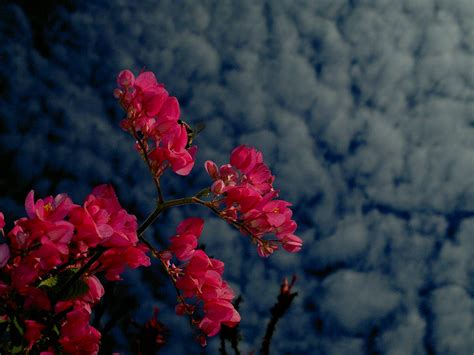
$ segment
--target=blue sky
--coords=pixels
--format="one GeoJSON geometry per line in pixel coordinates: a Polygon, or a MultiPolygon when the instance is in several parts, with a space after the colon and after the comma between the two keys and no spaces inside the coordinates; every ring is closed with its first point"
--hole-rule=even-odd
{"type": "MultiPolygon", "coordinates": [[[[226,262],[226,277],[244,298],[242,308],[243,350],[258,349],[264,322],[283,277],[298,273],[298,298],[277,331],[272,348],[277,353],[346,354],[372,353],[401,354],[471,354],[474,348],[474,68],[474,3],[468,0],[344,1],[142,1],[138,4],[118,1],[59,2],[62,6],[47,4],[40,10],[11,2],[0,9],[0,209],[8,216],[21,216],[23,196],[33,187],[40,194],[66,192],[80,202],[95,184],[112,182],[120,198],[142,218],[153,208],[153,186],[127,135],[117,127],[122,115],[112,95],[116,73],[124,68],[152,70],[181,103],[184,119],[191,123],[204,122],[207,127],[198,138],[198,163],[190,178],[165,177],[166,194],[192,193],[209,183],[201,164],[208,158],[224,164],[232,148],[239,144],[252,145],[263,151],[283,198],[292,202],[305,246],[299,255],[280,253],[262,261],[247,241],[224,223],[208,218],[203,239],[207,247],[226,262]]],[[[200,208],[173,210],[155,231],[163,236],[171,235],[179,220],[190,215],[207,216],[200,208]]],[[[164,311],[167,323],[186,334],[185,324],[164,311]]],[[[146,296],[140,314],[148,313],[154,301],[146,296]]],[[[139,294],[150,295],[149,286],[140,285],[139,294]]],[[[176,342],[170,352],[180,352],[183,345],[176,342]]],[[[209,353],[217,349],[217,344],[210,343],[209,353]]]]}

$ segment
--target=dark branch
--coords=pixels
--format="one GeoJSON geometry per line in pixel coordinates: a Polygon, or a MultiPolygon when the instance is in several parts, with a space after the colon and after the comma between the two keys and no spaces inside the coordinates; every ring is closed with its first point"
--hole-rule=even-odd
{"type": "Polygon", "coordinates": [[[264,337],[260,351],[262,354],[266,355],[270,354],[270,345],[276,326],[277,322],[283,317],[285,313],[290,307],[293,300],[297,295],[297,292],[291,294],[291,289],[297,279],[294,275],[291,282],[289,285],[287,279],[284,280],[281,286],[279,295],[277,303],[270,309],[271,314],[271,318],[267,326],[266,332],[264,337]]]}

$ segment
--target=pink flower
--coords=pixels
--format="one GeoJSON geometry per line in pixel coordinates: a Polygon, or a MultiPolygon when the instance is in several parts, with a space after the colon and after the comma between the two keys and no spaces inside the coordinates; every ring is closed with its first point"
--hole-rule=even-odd
{"type": "Polygon", "coordinates": [[[177,228],[177,235],[170,238],[170,243],[169,250],[180,260],[184,261],[188,260],[192,257],[197,246],[198,240],[203,229],[204,222],[201,218],[189,218],[180,223],[177,228]]]}
{"type": "Polygon", "coordinates": [[[230,160],[230,164],[239,170],[244,174],[248,174],[250,172],[255,168],[257,164],[261,164],[263,161],[263,157],[261,153],[255,149],[251,148],[244,145],[242,145],[235,148],[231,153],[230,160]]]}
{"type": "Polygon", "coordinates": [[[23,296],[25,300],[24,305],[24,310],[34,310],[51,311],[51,302],[47,294],[44,290],[35,287],[25,286],[20,286],[18,289],[19,294],[23,296]]]}
{"type": "Polygon", "coordinates": [[[9,248],[7,244],[0,244],[0,268],[2,268],[8,263],[10,256],[10,252],[9,248]]]}
{"type": "Polygon", "coordinates": [[[192,257],[197,246],[197,237],[191,234],[186,234],[181,236],[179,235],[170,238],[170,244],[169,249],[179,260],[184,261],[188,260],[192,257]]]}
{"type": "Polygon", "coordinates": [[[303,241],[298,237],[292,234],[289,234],[282,237],[281,236],[281,241],[283,248],[287,251],[292,253],[300,251],[301,247],[302,247],[303,241]]]}
{"type": "Polygon", "coordinates": [[[84,309],[75,309],[66,314],[66,319],[61,328],[59,341],[63,348],[63,351],[69,354],[75,354],[79,355],[84,354],[97,354],[99,350],[99,342],[102,335],[96,329],[89,325],[90,313],[84,309]]]}
{"type": "Polygon", "coordinates": [[[49,196],[44,199],[40,199],[34,202],[34,191],[32,190],[27,196],[25,203],[25,207],[27,214],[30,219],[37,219],[42,221],[46,221],[55,222],[63,220],[64,218],[69,212],[73,206],[72,200],[65,194],[60,194],[55,197],[49,196]]]}
{"type": "Polygon", "coordinates": [[[249,211],[257,205],[262,199],[262,197],[257,191],[246,184],[247,185],[236,186],[226,191],[227,196],[226,197],[225,202],[228,207],[238,205],[240,212],[244,214],[249,211]]]}
{"type": "Polygon", "coordinates": [[[220,206],[220,216],[232,223],[238,223],[241,227],[241,231],[245,234],[250,234],[257,245],[257,251],[260,256],[266,257],[270,255],[281,246],[287,251],[296,252],[302,248],[302,240],[294,235],[297,226],[292,217],[291,204],[282,200],[276,200],[278,193],[273,187],[274,177],[268,167],[264,162],[262,153],[251,147],[241,145],[233,150],[230,157],[230,164],[222,165],[219,169],[213,161],[206,161],[205,166],[206,170],[214,181],[210,190],[217,196],[222,195],[221,201],[224,206],[220,206]],[[263,239],[267,234],[275,234],[278,241],[267,241],[263,239]]]}
{"type": "Polygon", "coordinates": [[[194,217],[190,217],[181,222],[178,226],[176,231],[178,235],[189,234],[195,235],[198,239],[201,234],[203,230],[204,226],[204,220],[200,218],[194,217]]]}
{"type": "Polygon", "coordinates": [[[27,340],[28,344],[27,349],[31,350],[34,344],[41,338],[41,334],[42,332],[46,327],[46,326],[33,320],[25,320],[26,330],[24,334],[24,338],[27,340]]]}
{"type": "Polygon", "coordinates": [[[34,258],[30,256],[26,256],[13,268],[11,276],[13,285],[16,289],[20,289],[26,285],[28,285],[37,279],[40,273],[40,265],[38,261],[34,258]]]}
{"type": "Polygon", "coordinates": [[[210,177],[214,180],[217,180],[219,177],[219,173],[218,168],[215,162],[208,160],[205,163],[205,168],[210,177]]]}
{"type": "Polygon", "coordinates": [[[149,156],[153,163],[160,167],[166,162],[169,163],[173,171],[179,175],[188,175],[194,165],[194,158],[191,151],[186,149],[188,138],[187,132],[185,127],[181,125],[176,125],[174,133],[163,137],[161,146],[156,148],[149,156]]]}
{"type": "MultiPolygon", "coordinates": [[[[227,283],[222,278],[224,267],[224,263],[217,259],[211,258],[202,250],[196,250],[197,241],[203,229],[203,220],[198,218],[188,218],[179,225],[177,229],[177,235],[171,238],[171,244],[169,251],[175,255],[179,260],[189,260],[185,266],[179,268],[171,264],[170,269],[174,271],[177,276],[176,282],[176,286],[182,293],[184,297],[192,299],[194,298],[203,302],[204,306],[204,317],[199,323],[199,327],[207,336],[212,336],[218,333],[221,328],[221,324],[225,324],[229,326],[235,326],[240,320],[240,316],[231,303],[231,301],[234,297],[234,293],[227,283]]],[[[194,306],[187,304],[181,304],[176,307],[176,313],[180,315],[194,312],[194,306]]],[[[168,257],[166,260],[169,266],[170,261],[168,257]]]]}
{"type": "Polygon", "coordinates": [[[170,166],[175,173],[181,175],[188,175],[194,165],[195,147],[188,147],[188,133],[186,127],[178,122],[180,115],[179,103],[175,97],[170,97],[162,84],[158,83],[155,76],[152,72],[142,72],[137,78],[128,70],[124,70],[116,77],[119,88],[114,91],[114,95],[118,98],[127,115],[120,125],[129,132],[139,141],[138,148],[141,153],[147,155],[151,170],[157,178],[170,166]]]}
{"type": "Polygon", "coordinates": [[[133,86],[135,79],[134,74],[129,70],[124,70],[120,72],[117,78],[117,82],[118,86],[119,86],[126,89],[132,86],[133,86]]]}
{"type": "MultiPolygon", "coordinates": [[[[34,274],[38,277],[40,271],[48,271],[67,260],[69,252],[69,243],[73,235],[74,230],[74,226],[65,219],[74,206],[72,202],[67,195],[63,194],[58,195],[54,198],[51,196],[34,201],[34,191],[31,191],[28,195],[25,202],[25,207],[29,218],[22,218],[15,221],[15,225],[8,235],[12,249],[15,257],[20,251],[29,249],[29,261],[25,263],[24,261],[16,263],[21,267],[25,267],[30,270],[35,270],[34,274]]],[[[27,279],[33,274],[27,272],[27,279]]],[[[20,279],[25,279],[23,275],[20,279]]]]}
{"type": "Polygon", "coordinates": [[[88,287],[88,290],[86,294],[81,297],[83,301],[92,304],[97,303],[103,296],[105,292],[103,286],[97,277],[93,276],[90,276],[85,279],[85,281],[88,287]]]}
{"type": "Polygon", "coordinates": [[[105,278],[112,281],[121,279],[120,275],[124,270],[126,266],[133,268],[137,268],[140,266],[147,266],[151,265],[149,257],[145,254],[148,249],[144,246],[139,245],[135,246],[131,246],[123,248],[112,248],[105,251],[98,260],[101,265],[101,270],[105,270],[105,278]]]}
{"type": "Polygon", "coordinates": [[[217,334],[220,330],[222,324],[232,327],[238,324],[241,319],[239,314],[232,305],[229,301],[216,299],[205,303],[204,308],[205,315],[199,324],[199,328],[202,329],[207,336],[213,336],[217,334]]]}
{"type": "Polygon", "coordinates": [[[0,214],[0,230],[2,230],[3,229],[5,225],[4,215],[1,211],[0,214]]]}
{"type": "Polygon", "coordinates": [[[100,185],[93,190],[86,200],[83,207],[77,206],[71,212],[70,221],[76,226],[76,235],[73,240],[86,242],[85,243],[93,248],[99,244],[106,247],[125,247],[136,244],[138,240],[136,233],[137,227],[136,217],[128,213],[121,207],[112,185],[100,185]]]}

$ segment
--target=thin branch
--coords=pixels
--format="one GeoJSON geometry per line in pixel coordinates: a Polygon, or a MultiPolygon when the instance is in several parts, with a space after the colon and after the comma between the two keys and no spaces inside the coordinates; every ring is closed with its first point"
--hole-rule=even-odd
{"type": "Polygon", "coordinates": [[[158,194],[159,200],[159,204],[163,204],[164,200],[160,184],[159,177],[156,176],[151,164],[146,148],[143,142],[138,135],[137,131],[136,131],[135,127],[132,126],[133,137],[135,138],[138,143],[143,154],[144,159],[151,174],[158,194]]]}
{"type": "Polygon", "coordinates": [[[272,316],[267,326],[266,332],[261,346],[260,352],[265,355],[270,354],[270,345],[276,326],[277,322],[282,318],[285,313],[290,307],[293,300],[297,295],[297,292],[291,294],[291,289],[297,279],[294,275],[291,282],[289,285],[287,279],[285,279],[281,286],[279,295],[277,303],[272,307],[270,311],[272,316]]]}
{"type": "Polygon", "coordinates": [[[225,341],[225,336],[224,338],[223,333],[221,329],[220,336],[220,344],[219,353],[222,355],[227,355],[227,353],[225,341]]]}
{"type": "Polygon", "coordinates": [[[139,237],[142,236],[146,229],[156,221],[156,220],[163,211],[172,207],[191,204],[195,203],[195,197],[188,197],[184,198],[178,199],[168,201],[163,203],[159,203],[155,209],[137,229],[137,234],[139,237]]]}

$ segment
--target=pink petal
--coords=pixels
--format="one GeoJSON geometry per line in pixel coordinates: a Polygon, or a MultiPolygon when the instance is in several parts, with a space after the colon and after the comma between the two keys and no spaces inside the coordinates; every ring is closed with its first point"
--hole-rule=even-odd
{"type": "Polygon", "coordinates": [[[177,228],[177,234],[192,234],[196,236],[197,238],[201,235],[204,225],[204,220],[200,218],[195,217],[191,217],[186,219],[179,224],[177,228]]]}
{"type": "Polygon", "coordinates": [[[32,219],[36,217],[35,210],[34,194],[34,190],[31,190],[28,194],[25,201],[25,207],[27,214],[30,219],[32,219]]]}

